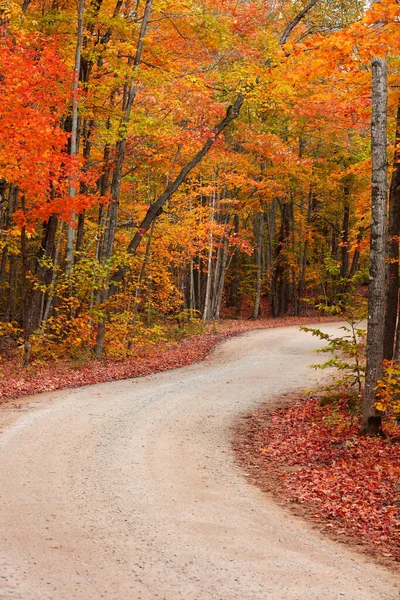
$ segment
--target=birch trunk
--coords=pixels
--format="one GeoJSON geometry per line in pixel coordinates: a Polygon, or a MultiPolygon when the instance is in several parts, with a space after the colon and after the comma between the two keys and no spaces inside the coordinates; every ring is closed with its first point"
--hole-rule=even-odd
{"type": "Polygon", "coordinates": [[[385,291],[386,220],[387,202],[387,73],[386,60],[377,57],[372,59],[372,114],[371,129],[372,163],[372,218],[370,252],[370,265],[368,311],[367,353],[366,376],[363,411],[362,433],[368,435],[379,435],[381,431],[381,415],[375,408],[376,395],[375,388],[382,372],[384,329],[385,291]]]}

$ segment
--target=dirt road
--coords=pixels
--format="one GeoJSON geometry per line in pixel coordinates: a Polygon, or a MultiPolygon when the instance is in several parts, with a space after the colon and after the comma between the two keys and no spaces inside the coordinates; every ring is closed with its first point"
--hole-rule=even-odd
{"type": "MultiPolygon", "coordinates": [[[[28,411],[2,433],[0,446],[0,598],[24,600],[270,600],[399,600],[399,578],[365,558],[323,537],[248,484],[234,463],[230,447],[230,427],[236,418],[268,397],[311,385],[317,375],[306,366],[317,359],[311,352],[320,342],[294,328],[283,328],[251,333],[222,344],[205,363],[159,375],[37,396],[28,411]]],[[[324,325],[324,329],[334,329],[338,325],[324,325]]]]}

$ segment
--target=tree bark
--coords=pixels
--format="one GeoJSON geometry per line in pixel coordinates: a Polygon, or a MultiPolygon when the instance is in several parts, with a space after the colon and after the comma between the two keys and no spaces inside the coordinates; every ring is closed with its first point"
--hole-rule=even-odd
{"type": "MultiPolygon", "coordinates": [[[[78,152],[78,110],[79,106],[78,99],[78,93],[81,64],[81,56],[83,37],[83,17],[85,0],[79,0],[78,13],[77,39],[76,46],[74,72],[72,91],[72,122],[70,144],[70,155],[73,161],[76,157],[78,152]]],[[[67,230],[66,263],[66,277],[70,276],[73,264],[74,252],[74,242],[75,232],[74,227],[75,213],[73,212],[70,219],[67,230]]],[[[70,181],[69,195],[72,200],[76,195],[77,187],[76,174],[74,173],[70,181]]]]}
{"type": "Polygon", "coordinates": [[[387,280],[386,303],[384,348],[384,358],[391,361],[394,357],[396,343],[396,328],[398,317],[399,273],[399,247],[400,225],[400,100],[397,111],[395,147],[393,162],[393,170],[389,195],[388,245],[387,250],[388,261],[387,270],[387,280]]]}
{"type": "Polygon", "coordinates": [[[142,284],[145,277],[147,266],[149,262],[151,247],[154,231],[155,226],[155,222],[153,222],[147,242],[145,255],[142,266],[138,281],[136,286],[134,299],[134,303],[132,324],[132,328],[129,339],[128,344],[128,352],[132,349],[133,344],[133,340],[137,318],[139,310],[140,298],[140,293],[142,284]]]}
{"type": "MultiPolygon", "coordinates": [[[[105,249],[104,253],[106,261],[112,255],[118,216],[121,184],[122,180],[122,171],[125,160],[128,135],[127,127],[130,120],[133,104],[137,94],[136,82],[132,78],[127,87],[123,102],[123,108],[124,114],[122,120],[121,126],[123,133],[120,140],[116,143],[116,156],[117,158],[111,181],[111,201],[105,235],[105,249]]],[[[135,72],[139,68],[142,57],[144,45],[144,40],[149,22],[152,6],[152,0],[147,0],[141,26],[135,55],[133,59],[133,68],[135,72]]]]}
{"type": "Polygon", "coordinates": [[[274,317],[283,316],[288,312],[291,295],[291,284],[289,279],[290,275],[287,252],[290,246],[290,238],[292,227],[291,221],[292,217],[291,205],[287,202],[278,202],[280,209],[280,230],[279,237],[275,246],[275,251],[274,270],[272,280],[272,313],[274,317]]]}
{"type": "Polygon", "coordinates": [[[211,299],[212,267],[212,260],[214,241],[214,236],[212,228],[214,221],[214,215],[216,199],[216,193],[214,190],[212,198],[212,204],[210,218],[210,223],[211,227],[210,229],[209,248],[207,266],[207,275],[205,297],[204,302],[204,306],[202,318],[203,322],[205,322],[211,318],[211,299]]]}
{"type": "Polygon", "coordinates": [[[386,221],[387,199],[387,67],[384,59],[375,56],[372,60],[372,110],[371,133],[372,167],[372,218],[370,251],[367,347],[366,378],[364,395],[363,416],[361,433],[368,435],[379,435],[381,431],[381,414],[375,409],[376,393],[375,389],[382,374],[384,328],[385,292],[386,221]]]}
{"type": "Polygon", "coordinates": [[[228,255],[228,250],[229,244],[228,239],[224,236],[221,241],[222,245],[220,248],[220,263],[218,271],[216,270],[215,274],[216,280],[215,292],[213,300],[213,319],[219,320],[224,287],[225,278],[225,274],[227,269],[228,255]]]}
{"type": "Polygon", "coordinates": [[[343,212],[343,219],[341,235],[341,261],[340,276],[343,280],[348,277],[349,261],[349,232],[350,212],[350,208],[347,200],[344,205],[343,212]]]}
{"type": "Polygon", "coordinates": [[[262,261],[264,241],[264,212],[256,212],[254,227],[257,244],[254,253],[256,269],[256,273],[255,300],[253,310],[253,318],[258,319],[260,315],[261,294],[263,281],[262,265],[262,261]]]}

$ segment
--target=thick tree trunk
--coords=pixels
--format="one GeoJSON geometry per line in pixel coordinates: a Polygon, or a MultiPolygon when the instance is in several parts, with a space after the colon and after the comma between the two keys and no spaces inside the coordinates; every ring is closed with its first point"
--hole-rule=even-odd
{"type": "Polygon", "coordinates": [[[395,147],[393,163],[393,169],[389,197],[388,247],[387,250],[388,259],[387,270],[387,285],[384,344],[384,359],[391,360],[394,356],[396,341],[396,328],[398,316],[399,274],[399,247],[400,225],[400,100],[397,111],[396,132],[395,147]]]}
{"type": "Polygon", "coordinates": [[[376,393],[375,389],[382,372],[384,329],[385,289],[386,222],[387,198],[387,72],[386,61],[378,57],[372,59],[372,112],[371,135],[372,157],[372,224],[371,231],[368,317],[366,379],[364,395],[362,433],[368,435],[379,435],[381,431],[381,414],[375,409],[376,393]]]}

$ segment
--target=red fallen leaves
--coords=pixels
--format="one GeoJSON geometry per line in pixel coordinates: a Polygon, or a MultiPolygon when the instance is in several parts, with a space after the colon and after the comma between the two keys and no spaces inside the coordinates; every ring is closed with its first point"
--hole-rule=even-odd
{"type": "Polygon", "coordinates": [[[0,400],[16,398],[41,392],[137,377],[184,366],[204,360],[217,343],[233,336],[252,330],[304,324],[332,321],[330,317],[308,317],[298,318],[288,317],[284,318],[240,321],[228,320],[208,326],[205,333],[187,338],[178,343],[165,343],[145,348],[136,357],[123,360],[99,360],[92,359],[78,367],[71,361],[60,361],[45,365],[34,365],[24,370],[16,359],[0,362],[0,400]]]}
{"type": "Polygon", "coordinates": [[[396,426],[387,424],[388,439],[382,440],[357,436],[360,426],[358,420],[349,413],[345,399],[338,405],[320,406],[316,399],[302,401],[288,408],[274,412],[270,424],[260,435],[260,443],[265,445],[260,450],[268,462],[268,466],[281,481],[284,494],[293,501],[307,505],[312,509],[313,517],[336,533],[356,536],[360,540],[374,547],[374,553],[400,561],[400,432],[396,426]],[[288,466],[298,467],[291,470],[288,466]]]}

